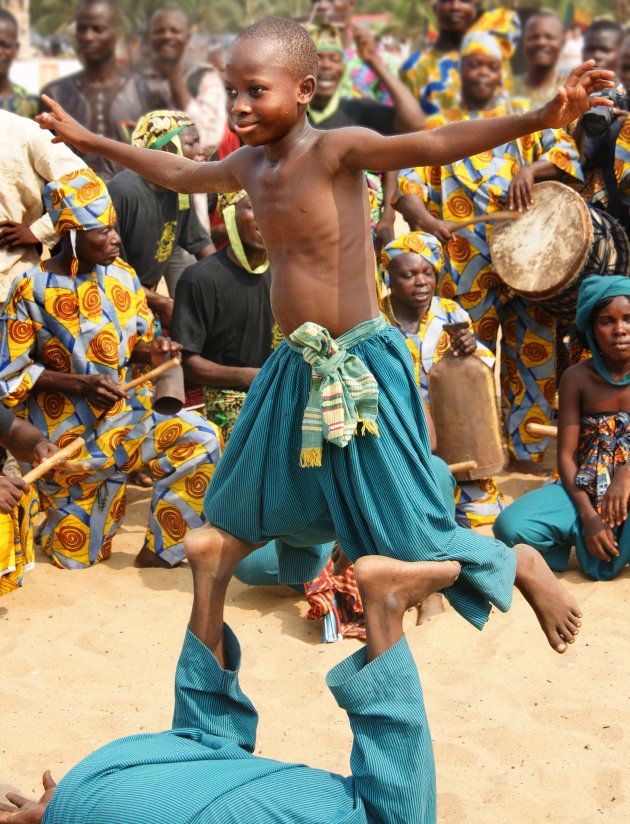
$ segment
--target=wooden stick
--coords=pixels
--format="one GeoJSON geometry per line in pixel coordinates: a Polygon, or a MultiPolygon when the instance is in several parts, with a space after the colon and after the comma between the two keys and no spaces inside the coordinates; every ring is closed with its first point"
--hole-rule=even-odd
{"type": "Polygon", "coordinates": [[[468,226],[475,225],[481,223],[503,220],[519,220],[522,216],[522,212],[512,211],[498,211],[487,215],[483,215],[458,222],[448,222],[452,233],[456,233],[460,230],[468,226]]]}
{"type": "Polygon", "coordinates": [[[57,467],[54,472],[66,474],[77,472],[85,472],[90,471],[90,466],[88,461],[67,461],[57,467]]]}
{"type": "Polygon", "coordinates": [[[57,465],[63,462],[74,452],[85,444],[83,437],[77,437],[53,455],[47,458],[23,476],[23,480],[27,483],[32,483],[46,474],[57,465]]]}
{"type": "MultiPolygon", "coordinates": [[[[31,483],[42,477],[59,464],[64,462],[66,458],[78,449],[85,445],[86,432],[85,434],[74,439],[56,453],[28,472],[22,479],[27,483],[31,483]]],[[[120,389],[124,392],[128,391],[143,383],[148,380],[153,380],[168,371],[180,365],[180,361],[177,357],[165,362],[141,376],[131,381],[120,385],[120,389]]],[[[97,418],[96,423],[100,420],[97,418]]]]}
{"type": "Polygon", "coordinates": [[[525,425],[525,428],[527,433],[531,435],[538,435],[542,437],[557,437],[558,431],[557,426],[543,425],[532,422],[525,425]]]}
{"type": "Polygon", "coordinates": [[[478,466],[478,464],[474,459],[450,464],[449,463],[448,467],[452,474],[462,472],[475,470],[478,466]]]}
{"type": "Polygon", "coordinates": [[[148,372],[124,384],[120,384],[120,389],[125,392],[138,386],[148,380],[154,380],[164,373],[180,365],[182,361],[178,358],[173,358],[173,359],[166,361],[148,372]]]}

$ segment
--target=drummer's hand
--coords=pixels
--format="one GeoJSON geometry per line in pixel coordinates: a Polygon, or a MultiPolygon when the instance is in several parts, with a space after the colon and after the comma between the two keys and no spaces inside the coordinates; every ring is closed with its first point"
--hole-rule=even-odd
{"type": "Polygon", "coordinates": [[[530,208],[533,204],[533,188],[535,180],[533,171],[531,165],[526,165],[515,174],[509,186],[508,193],[508,206],[509,210],[522,212],[530,208]]]}
{"type": "Polygon", "coordinates": [[[630,465],[626,464],[617,470],[603,498],[601,515],[602,519],[607,526],[611,528],[622,525],[626,520],[628,513],[628,501],[630,497],[630,465]]]}
{"type": "Polygon", "coordinates": [[[0,513],[5,514],[10,513],[19,502],[24,493],[28,492],[29,487],[23,479],[18,477],[0,475],[0,513]]]}
{"type": "Polygon", "coordinates": [[[593,94],[604,89],[614,87],[614,73],[603,69],[595,69],[595,60],[589,60],[576,68],[572,71],[564,86],[559,89],[556,95],[552,100],[539,110],[540,117],[543,128],[559,129],[581,116],[591,108],[604,105],[611,106],[612,101],[593,94]]]}
{"type": "Polygon", "coordinates": [[[617,547],[617,543],[611,529],[606,525],[601,517],[596,513],[592,518],[583,524],[583,536],[588,552],[594,557],[610,562],[611,558],[619,555],[617,547]]]}
{"type": "Polygon", "coordinates": [[[177,358],[181,360],[182,345],[174,341],[167,337],[157,337],[151,342],[150,351],[150,361],[153,366],[158,366],[171,359],[177,358]]]}
{"type": "Polygon", "coordinates": [[[38,442],[33,449],[32,464],[34,467],[39,465],[46,459],[51,457],[59,451],[59,447],[47,439],[38,442]]]}
{"type": "Polygon", "coordinates": [[[109,409],[113,406],[121,399],[129,397],[109,375],[95,374],[80,376],[82,387],[82,395],[88,402],[92,406],[98,409],[105,410],[109,409]]]}
{"type": "Polygon", "coordinates": [[[451,350],[454,356],[459,357],[466,357],[471,355],[476,351],[477,345],[473,332],[468,328],[464,328],[450,334],[451,350]]]}
{"type": "Polygon", "coordinates": [[[450,225],[445,221],[432,217],[426,219],[425,224],[426,228],[421,229],[421,231],[425,231],[433,235],[443,243],[448,243],[452,237],[452,233],[450,225]]]}

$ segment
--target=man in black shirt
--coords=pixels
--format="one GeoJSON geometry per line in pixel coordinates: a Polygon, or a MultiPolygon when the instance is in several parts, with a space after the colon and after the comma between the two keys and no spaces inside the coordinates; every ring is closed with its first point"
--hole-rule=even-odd
{"type": "Polygon", "coordinates": [[[223,436],[227,440],[245,399],[247,390],[274,347],[274,321],[270,304],[270,278],[269,263],[248,195],[243,191],[220,196],[220,206],[230,242],[228,246],[186,269],[177,283],[170,337],[182,344],[184,373],[188,381],[204,387],[206,416],[221,428],[223,436]]]}
{"type": "MultiPolygon", "coordinates": [[[[180,195],[150,182],[133,172],[124,169],[109,182],[108,187],[117,215],[117,228],[122,242],[121,257],[134,268],[146,292],[149,305],[165,327],[170,325],[173,302],[170,298],[157,294],[154,290],[165,272],[174,250],[178,245],[199,258],[211,254],[214,250],[211,239],[200,223],[189,195],[180,195]]],[[[162,110],[151,112],[140,120],[132,138],[133,145],[176,153],[189,159],[202,160],[198,131],[192,120],[184,113],[162,110]]]]}

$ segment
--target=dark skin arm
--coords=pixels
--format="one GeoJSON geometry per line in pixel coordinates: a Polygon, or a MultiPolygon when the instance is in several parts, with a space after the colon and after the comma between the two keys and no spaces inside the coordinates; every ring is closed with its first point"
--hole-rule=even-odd
{"type": "Polygon", "coordinates": [[[402,197],[396,202],[396,207],[408,224],[411,231],[423,231],[428,232],[434,235],[443,243],[447,243],[452,237],[451,229],[448,223],[433,216],[430,212],[421,196],[416,194],[409,194],[402,197]]]}
{"type": "MultiPolygon", "coordinates": [[[[327,134],[336,147],[341,161],[348,169],[390,171],[421,165],[444,165],[481,152],[545,128],[559,128],[577,118],[595,105],[608,105],[609,101],[589,95],[598,90],[612,86],[613,73],[592,68],[595,62],[589,61],[573,71],[566,84],[551,102],[541,109],[511,116],[450,124],[430,132],[383,137],[367,129],[354,128],[333,130],[327,134]]],[[[55,130],[58,134],[52,142],[68,142],[82,152],[92,151],[123,165],[159,185],[182,193],[236,191],[242,188],[237,173],[245,149],[239,149],[223,160],[204,164],[166,153],[157,166],[154,151],[134,147],[93,134],[68,115],[56,102],[44,95],[42,99],[52,110],[37,117],[42,128],[55,130]]],[[[315,78],[309,77],[302,82],[301,100],[306,107],[315,89],[315,78]]]]}
{"type": "Polygon", "coordinates": [[[386,172],[383,178],[383,205],[379,222],[376,228],[376,232],[378,248],[381,249],[394,239],[395,235],[394,227],[395,219],[395,210],[391,202],[396,189],[396,174],[393,172],[386,172]]]}
{"type": "Polygon", "coordinates": [[[513,210],[524,211],[530,208],[534,203],[533,188],[535,182],[545,180],[561,180],[564,173],[556,166],[547,160],[541,159],[525,166],[516,173],[510,183],[508,193],[508,209],[513,210]]]}
{"type": "Polygon", "coordinates": [[[585,543],[589,552],[592,556],[609,562],[612,557],[618,556],[617,544],[611,529],[595,509],[587,492],[575,484],[578,467],[578,447],[582,409],[582,393],[580,376],[584,377],[584,371],[580,364],[565,371],[561,380],[559,390],[558,462],[558,470],[564,487],[576,507],[582,525],[585,543]]]}
{"type": "MultiPolygon", "coordinates": [[[[19,460],[37,465],[45,459],[58,451],[58,447],[53,444],[32,424],[19,418],[15,418],[6,434],[0,439],[0,443],[19,460]]],[[[23,495],[28,492],[29,487],[22,478],[18,477],[0,475],[0,513],[9,514],[19,502],[23,495]]]]}
{"type": "Polygon", "coordinates": [[[395,76],[388,70],[387,66],[380,56],[374,35],[366,29],[354,27],[353,31],[358,57],[374,71],[391,96],[395,113],[394,128],[397,133],[405,133],[419,130],[424,127],[426,117],[420,108],[417,100],[408,88],[395,76]]]}
{"type": "Polygon", "coordinates": [[[187,380],[203,386],[232,388],[249,387],[259,372],[258,368],[224,366],[197,354],[185,353],[183,363],[184,373],[187,380]]]}

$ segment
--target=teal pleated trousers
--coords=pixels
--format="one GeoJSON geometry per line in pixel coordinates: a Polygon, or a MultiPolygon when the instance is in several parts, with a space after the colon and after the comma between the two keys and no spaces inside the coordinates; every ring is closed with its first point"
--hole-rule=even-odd
{"type": "Polygon", "coordinates": [[[225,629],[226,669],[222,669],[213,655],[188,629],[176,674],[173,730],[160,733],[131,736],[106,745],[83,760],[62,779],[45,814],[42,824],[366,824],[435,824],[436,796],[433,754],[418,673],[405,638],[367,665],[363,648],[331,669],[326,680],[339,706],[347,712],[353,734],[350,778],[303,765],[279,762],[253,755],[258,717],[254,707],[239,687],[240,648],[227,625],[225,629]]]}

